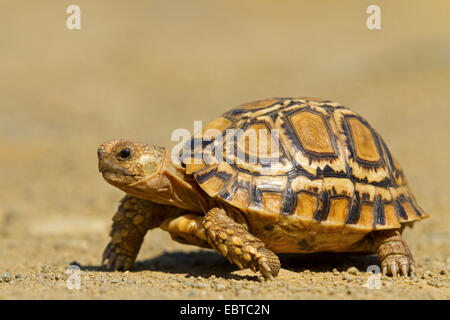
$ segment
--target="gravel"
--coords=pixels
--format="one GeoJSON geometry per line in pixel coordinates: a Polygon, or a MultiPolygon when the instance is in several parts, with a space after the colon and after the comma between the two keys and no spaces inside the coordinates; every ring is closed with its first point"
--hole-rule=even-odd
{"type": "Polygon", "coordinates": [[[13,277],[11,273],[7,272],[5,272],[2,277],[4,282],[9,282],[13,280],[13,277]]]}

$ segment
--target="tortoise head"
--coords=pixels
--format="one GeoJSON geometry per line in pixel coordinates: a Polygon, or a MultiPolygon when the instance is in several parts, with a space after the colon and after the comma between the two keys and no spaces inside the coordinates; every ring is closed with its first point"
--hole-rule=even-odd
{"type": "Polygon", "coordinates": [[[99,162],[99,170],[107,182],[131,195],[142,199],[146,199],[161,204],[166,204],[193,211],[199,211],[207,206],[205,200],[197,185],[192,180],[194,179],[187,177],[184,168],[174,164],[171,160],[170,153],[167,149],[151,145],[123,140],[111,140],[101,144],[97,151],[99,162]]]}
{"type": "Polygon", "coordinates": [[[107,182],[121,189],[126,192],[131,192],[141,183],[156,178],[160,175],[165,157],[165,149],[159,147],[141,143],[124,140],[111,140],[101,144],[97,151],[99,170],[107,182]]]}

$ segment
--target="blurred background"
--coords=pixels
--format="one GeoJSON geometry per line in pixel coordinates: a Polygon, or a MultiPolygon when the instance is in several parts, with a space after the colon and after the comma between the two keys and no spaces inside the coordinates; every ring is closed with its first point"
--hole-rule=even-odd
{"type": "MultiPolygon", "coordinates": [[[[335,100],[363,115],[382,135],[395,156],[399,159],[419,203],[431,216],[406,234],[413,250],[423,259],[449,256],[450,238],[450,161],[449,125],[450,115],[450,3],[446,1],[376,1],[381,9],[381,30],[368,30],[366,8],[375,1],[206,1],[160,1],[12,1],[0,0],[0,270],[17,270],[46,264],[65,265],[73,259],[86,264],[99,265],[102,251],[108,240],[109,225],[122,193],[104,182],[97,170],[96,147],[106,139],[122,137],[171,147],[170,135],[175,128],[193,129],[193,120],[210,121],[233,106],[249,101],[277,96],[310,96],[335,100]],[[71,3],[81,7],[81,30],[68,30],[66,9],[71,3]]],[[[157,231],[145,245],[138,259],[156,256],[164,250],[196,250],[191,247],[174,244],[167,235],[157,231]]]]}

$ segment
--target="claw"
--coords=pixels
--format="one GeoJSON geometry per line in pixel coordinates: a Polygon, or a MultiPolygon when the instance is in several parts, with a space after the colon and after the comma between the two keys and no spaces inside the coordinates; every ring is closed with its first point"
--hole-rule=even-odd
{"type": "Polygon", "coordinates": [[[111,270],[116,259],[116,253],[113,251],[109,257],[108,260],[107,269],[110,270],[111,270]]]}
{"type": "Polygon", "coordinates": [[[244,269],[244,268],[241,262],[236,258],[237,259],[233,259],[233,261],[241,270],[244,269]]]}
{"type": "Polygon", "coordinates": [[[403,276],[407,277],[408,275],[408,264],[402,264],[401,267],[401,269],[403,276]]]}
{"type": "Polygon", "coordinates": [[[102,265],[104,265],[106,260],[110,259],[109,258],[109,257],[111,250],[112,246],[110,242],[105,249],[103,254],[102,261],[102,265]]]}
{"type": "Polygon", "coordinates": [[[261,263],[261,267],[263,268],[268,272],[270,272],[270,268],[265,261],[261,263]]]}
{"type": "Polygon", "coordinates": [[[274,278],[271,273],[266,270],[267,269],[261,268],[259,269],[261,270],[259,270],[262,275],[263,276],[265,280],[273,280],[274,278]]]}
{"type": "Polygon", "coordinates": [[[274,278],[271,272],[271,270],[268,264],[265,261],[260,264],[260,268],[259,270],[266,280],[273,280],[274,278]]]}
{"type": "Polygon", "coordinates": [[[393,277],[396,277],[398,272],[398,267],[397,262],[396,264],[395,262],[390,265],[390,270],[392,274],[393,277]]]}
{"type": "Polygon", "coordinates": [[[410,270],[411,278],[413,279],[417,279],[416,270],[415,265],[413,264],[410,265],[410,270]]]}
{"type": "Polygon", "coordinates": [[[119,256],[116,260],[114,265],[114,269],[116,270],[120,270],[122,268],[125,261],[123,260],[125,259],[124,256],[120,255],[119,256]]]}
{"type": "Polygon", "coordinates": [[[384,277],[387,273],[388,269],[387,265],[384,265],[383,267],[382,274],[384,277]]]}

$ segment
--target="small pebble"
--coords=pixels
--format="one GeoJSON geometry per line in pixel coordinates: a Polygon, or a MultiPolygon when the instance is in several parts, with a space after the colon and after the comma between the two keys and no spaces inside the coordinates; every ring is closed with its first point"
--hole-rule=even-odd
{"type": "Polygon", "coordinates": [[[349,274],[354,275],[358,274],[359,272],[359,270],[355,267],[350,267],[347,271],[349,274]]]}
{"type": "Polygon", "coordinates": [[[438,284],[437,280],[428,280],[427,283],[428,285],[436,287],[439,287],[439,282],[438,284]]]}
{"type": "Polygon", "coordinates": [[[12,281],[13,277],[12,276],[9,272],[5,272],[3,275],[3,279],[5,282],[9,282],[12,281]]]}

